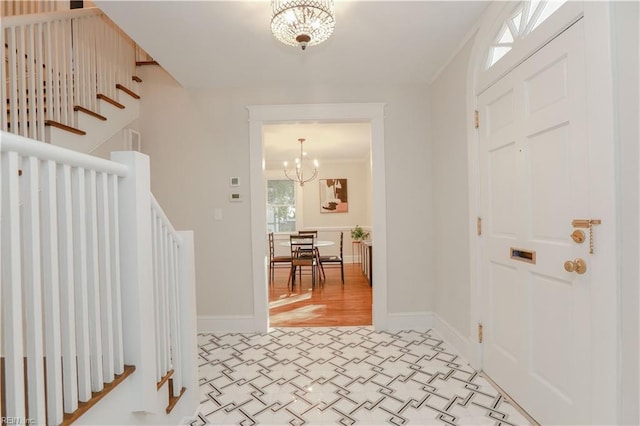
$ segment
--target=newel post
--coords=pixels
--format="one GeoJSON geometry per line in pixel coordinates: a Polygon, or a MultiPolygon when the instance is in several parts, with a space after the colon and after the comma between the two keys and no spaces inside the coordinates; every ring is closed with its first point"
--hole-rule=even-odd
{"type": "Polygon", "coordinates": [[[197,332],[196,297],[194,231],[177,231],[181,238],[181,247],[179,257],[180,278],[179,301],[179,310],[181,317],[181,330],[182,370],[184,386],[188,389],[185,405],[190,408],[190,412],[195,412],[199,403],[198,349],[197,332]]]}
{"type": "Polygon", "coordinates": [[[121,151],[111,153],[111,159],[128,167],[128,175],[120,180],[119,191],[119,224],[122,312],[124,359],[125,364],[136,366],[136,372],[127,380],[132,380],[135,391],[131,396],[131,411],[141,411],[152,412],[156,410],[157,401],[156,376],[156,354],[152,249],[150,172],[149,156],[133,151],[121,151]]]}

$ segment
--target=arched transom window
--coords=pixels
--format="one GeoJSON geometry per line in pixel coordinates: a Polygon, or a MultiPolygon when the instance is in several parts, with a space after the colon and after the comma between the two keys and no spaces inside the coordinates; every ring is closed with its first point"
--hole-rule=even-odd
{"type": "Polygon", "coordinates": [[[514,9],[500,29],[489,51],[489,55],[487,64],[487,68],[491,67],[501,59],[505,54],[511,50],[514,44],[528,35],[557,10],[567,0],[556,0],[552,1],[536,0],[528,0],[522,2],[514,9]]]}

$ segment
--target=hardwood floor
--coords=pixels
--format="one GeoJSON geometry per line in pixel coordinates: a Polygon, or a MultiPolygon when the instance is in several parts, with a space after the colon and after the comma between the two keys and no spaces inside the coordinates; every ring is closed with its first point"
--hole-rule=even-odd
{"type": "Polygon", "coordinates": [[[296,287],[292,293],[288,288],[287,282],[289,273],[289,268],[276,268],[274,281],[269,288],[270,326],[275,327],[308,327],[331,326],[359,326],[372,324],[372,288],[361,270],[361,264],[344,264],[345,283],[342,287],[339,267],[325,267],[326,279],[321,285],[316,281],[316,290],[311,290],[311,275],[302,275],[302,286],[299,279],[296,280],[296,287]]]}

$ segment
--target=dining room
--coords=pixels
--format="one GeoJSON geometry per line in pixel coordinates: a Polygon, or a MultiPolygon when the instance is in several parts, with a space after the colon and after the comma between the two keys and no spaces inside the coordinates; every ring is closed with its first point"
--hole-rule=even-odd
{"type": "Polygon", "coordinates": [[[269,326],[298,327],[372,325],[372,283],[370,259],[372,229],[371,224],[371,132],[369,123],[286,123],[266,125],[263,130],[264,144],[264,170],[267,207],[267,221],[269,256],[268,268],[269,326]],[[312,233],[313,256],[298,260],[302,248],[295,245],[292,235],[312,233]]]}

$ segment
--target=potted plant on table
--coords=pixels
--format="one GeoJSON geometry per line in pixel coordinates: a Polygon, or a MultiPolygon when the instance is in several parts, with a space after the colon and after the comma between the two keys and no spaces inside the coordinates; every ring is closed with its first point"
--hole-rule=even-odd
{"type": "Polygon", "coordinates": [[[353,241],[360,241],[368,239],[370,235],[370,233],[363,230],[363,228],[358,225],[357,224],[355,228],[351,230],[351,237],[353,241]]]}

